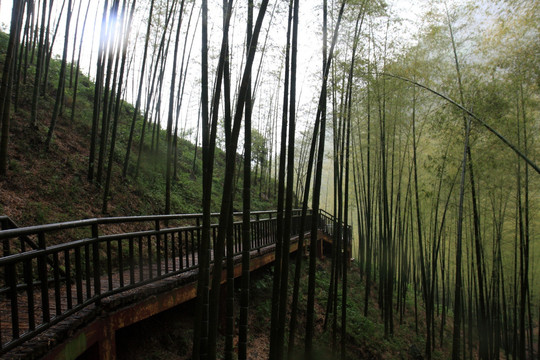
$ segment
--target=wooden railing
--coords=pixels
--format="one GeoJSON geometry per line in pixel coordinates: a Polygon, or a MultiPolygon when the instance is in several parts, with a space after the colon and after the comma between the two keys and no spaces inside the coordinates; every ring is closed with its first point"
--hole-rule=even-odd
{"type": "MultiPolygon", "coordinates": [[[[167,215],[99,218],[20,228],[2,227],[0,234],[0,321],[0,354],[4,353],[90,305],[100,305],[101,299],[195,269],[199,263],[197,255],[202,229],[202,214],[183,214],[179,215],[167,215]],[[127,223],[132,231],[121,230],[127,223]]],[[[272,245],[276,240],[276,211],[251,212],[251,250],[257,250],[272,245]]],[[[242,253],[242,213],[234,213],[233,234],[235,255],[242,253]]],[[[335,218],[322,210],[319,215],[319,229],[332,237],[334,233],[335,218]]],[[[300,210],[293,210],[291,237],[300,234],[300,210]]],[[[218,226],[215,222],[211,227],[211,241],[216,243],[218,226]]],[[[304,231],[309,231],[312,218],[308,215],[304,231]]],[[[217,222],[218,214],[212,214],[213,221],[217,222]]],[[[345,238],[350,243],[350,230],[345,238]]],[[[7,223],[3,216],[1,224],[7,223]]]]}

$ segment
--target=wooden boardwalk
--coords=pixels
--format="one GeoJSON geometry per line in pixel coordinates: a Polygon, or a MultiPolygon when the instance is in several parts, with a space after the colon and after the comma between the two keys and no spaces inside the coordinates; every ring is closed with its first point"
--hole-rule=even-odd
{"type": "MultiPolygon", "coordinates": [[[[178,215],[175,219],[192,221],[192,225],[184,223],[176,227],[170,226],[171,216],[91,219],[83,221],[0,231],[0,240],[4,245],[0,263],[0,359],[75,358],[93,345],[98,347],[98,358],[115,359],[114,334],[116,330],[170,308],[195,297],[198,259],[197,252],[201,231],[199,215],[178,215]],[[104,235],[103,226],[127,221],[152,222],[150,230],[104,235]],[[82,231],[84,226],[91,237],[56,245],[47,245],[45,240],[66,229],[82,231]],[[18,253],[14,250],[16,242],[30,235],[40,247],[31,250],[22,246],[18,253]]],[[[259,212],[251,222],[251,238],[250,267],[251,271],[274,261],[276,221],[275,212],[259,212]]],[[[236,221],[233,226],[235,277],[241,275],[241,221],[236,221]]],[[[299,228],[299,212],[294,218],[290,252],[297,250],[297,235],[299,228]]],[[[215,242],[217,235],[217,226],[213,226],[210,239],[215,242]]],[[[222,270],[222,282],[226,281],[226,272],[222,270]]]]}
{"type": "MultiPolygon", "coordinates": [[[[58,289],[54,288],[47,292],[49,305],[48,312],[51,319],[62,315],[74,307],[73,305],[81,304],[90,297],[95,285],[93,281],[82,280],[78,289],[75,283],[64,281],[58,289]]],[[[132,274],[129,269],[115,272],[110,275],[103,274],[100,280],[100,292],[104,293],[123,288],[127,285],[141,283],[152,278],[158,271],[158,264],[136,267],[132,274]]],[[[41,290],[37,287],[33,292],[33,296],[29,297],[26,292],[19,293],[17,297],[19,333],[23,334],[35,328],[35,322],[31,324],[29,307],[33,307],[35,319],[43,319],[45,315],[41,290]]],[[[11,338],[13,332],[12,305],[10,299],[4,296],[0,300],[1,338],[2,343],[7,343],[11,338]]],[[[159,270],[163,274],[169,273],[180,264],[180,256],[170,260],[168,264],[162,263],[159,270]]],[[[188,265],[186,269],[198,267],[198,256],[195,252],[182,257],[183,263],[188,265]]],[[[106,302],[119,297],[119,295],[112,295],[102,300],[106,302]]]]}

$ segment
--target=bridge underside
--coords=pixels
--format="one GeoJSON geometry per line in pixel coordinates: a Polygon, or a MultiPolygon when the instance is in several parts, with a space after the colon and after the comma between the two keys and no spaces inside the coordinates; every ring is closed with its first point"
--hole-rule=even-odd
{"type": "MultiPolygon", "coordinates": [[[[126,327],[195,298],[196,294],[196,282],[198,270],[194,269],[173,277],[103,299],[99,311],[92,307],[67,319],[61,323],[45,332],[40,336],[7,354],[12,359],[43,357],[48,360],[57,359],[74,359],[84,354],[86,359],[104,359],[111,360],[116,358],[115,334],[117,330],[126,327]]],[[[274,244],[251,252],[250,271],[254,271],[271,263],[275,260],[274,244]]],[[[318,236],[318,255],[322,257],[323,249],[323,242],[330,243],[331,238],[319,231],[318,236]]],[[[241,276],[241,257],[237,255],[235,259],[234,278],[241,276]]],[[[298,250],[297,236],[291,239],[290,254],[298,250]]],[[[222,284],[226,282],[226,270],[222,269],[222,284]]],[[[309,233],[305,236],[309,241],[309,233]]]]}

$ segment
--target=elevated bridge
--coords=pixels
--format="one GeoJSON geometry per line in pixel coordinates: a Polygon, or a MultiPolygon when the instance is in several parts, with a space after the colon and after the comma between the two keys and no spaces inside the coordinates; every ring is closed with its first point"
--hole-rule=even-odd
{"type": "MultiPolygon", "coordinates": [[[[116,358],[115,331],[195,298],[198,269],[198,250],[202,227],[202,214],[166,215],[98,218],[20,228],[7,216],[0,217],[0,359],[74,359],[84,353],[87,358],[110,359],[116,358]]],[[[251,212],[251,235],[250,272],[274,261],[277,223],[277,211],[251,212]]],[[[331,244],[337,222],[331,214],[321,211],[318,217],[318,250],[322,257],[324,242],[331,244]]],[[[242,213],[235,213],[233,230],[234,244],[235,277],[241,276],[242,228],[242,213]]],[[[300,209],[293,212],[290,252],[298,250],[297,238],[300,232],[300,209]]],[[[212,225],[211,238],[214,244],[217,237],[217,214],[211,214],[216,223],[212,225]]],[[[311,212],[305,224],[306,238],[311,225],[311,212]]],[[[351,233],[349,228],[345,237],[350,251],[351,233]]],[[[226,282],[226,270],[222,267],[222,282],[226,282]]]]}

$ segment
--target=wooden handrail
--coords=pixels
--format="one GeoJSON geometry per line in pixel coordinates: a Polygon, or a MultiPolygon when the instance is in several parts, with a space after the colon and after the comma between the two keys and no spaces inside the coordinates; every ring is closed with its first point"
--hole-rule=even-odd
{"type": "MultiPolygon", "coordinates": [[[[12,310],[9,318],[0,318],[0,355],[10,350],[91,304],[98,306],[104,298],[182,273],[198,266],[197,254],[201,235],[201,214],[164,215],[97,218],[2,230],[0,236],[5,246],[9,246],[12,239],[34,236],[39,240],[32,249],[13,253],[9,251],[0,260],[0,301],[6,301],[5,305],[12,310]],[[46,244],[47,237],[62,231],[81,228],[90,230],[90,236],[58,244],[46,244]],[[108,233],[99,227],[123,223],[137,223],[146,224],[146,230],[123,233],[108,233]],[[193,220],[192,224],[168,226],[171,220],[193,220]],[[1,324],[10,323],[11,334],[8,341],[1,324]],[[63,290],[67,299],[63,304],[60,294],[63,290]],[[28,306],[17,306],[21,298],[28,306]],[[28,319],[28,324],[20,322],[23,317],[28,319]],[[40,300],[40,306],[29,306],[40,300]],[[27,311],[24,317],[19,316],[21,311],[27,311]],[[35,309],[42,309],[43,313],[37,314],[35,309]]],[[[277,222],[276,211],[256,211],[250,214],[252,231],[251,250],[259,250],[273,244],[276,238],[276,227],[270,224],[277,222]]],[[[242,253],[242,232],[238,231],[235,240],[235,256],[242,253]]],[[[299,232],[300,209],[293,212],[294,232],[299,232]]],[[[217,224],[212,224],[211,243],[217,237],[217,224]]],[[[320,218],[335,221],[330,214],[321,211],[320,218]]],[[[233,227],[241,226],[242,221],[235,221],[233,227]]],[[[309,228],[310,215],[308,217],[305,230],[309,228]]],[[[7,217],[1,216],[0,221],[6,222],[7,217]]],[[[243,213],[237,212],[235,216],[241,217],[243,213]]]]}

